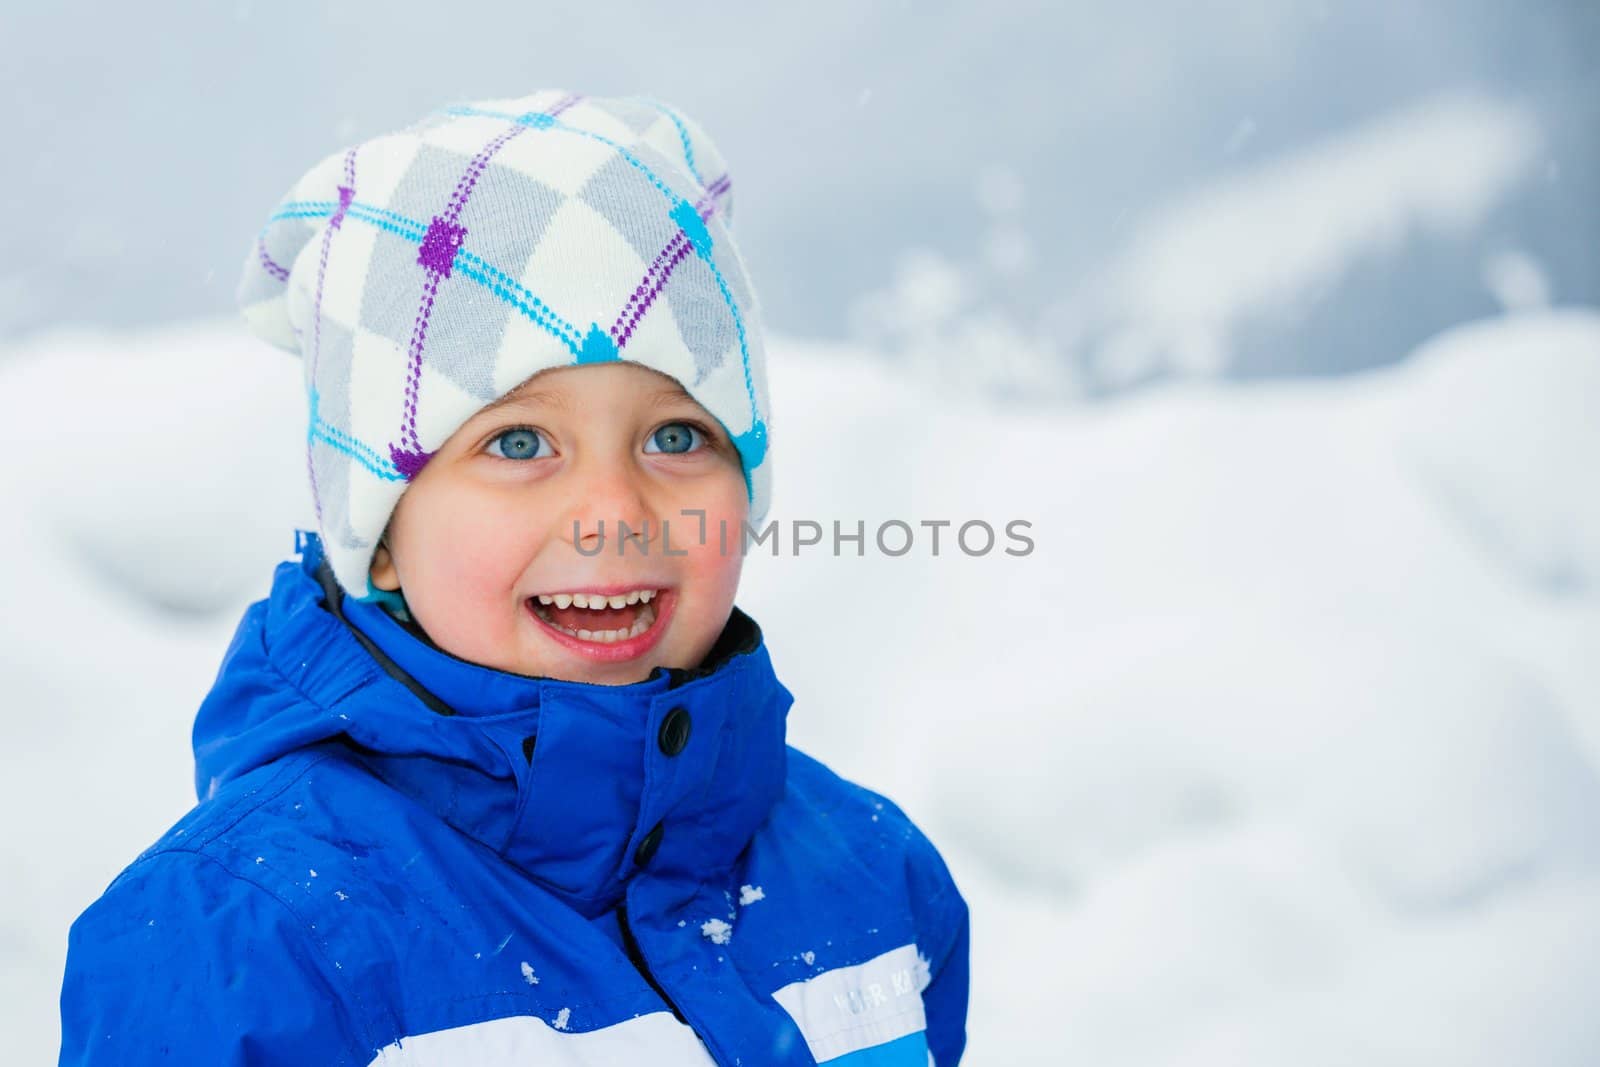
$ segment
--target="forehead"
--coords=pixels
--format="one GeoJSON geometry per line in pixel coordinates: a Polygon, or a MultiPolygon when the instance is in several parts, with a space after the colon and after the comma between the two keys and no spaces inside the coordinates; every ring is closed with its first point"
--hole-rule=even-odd
{"type": "Polygon", "coordinates": [[[611,405],[619,401],[640,403],[653,406],[682,401],[694,402],[690,395],[677,380],[666,374],[630,361],[621,361],[554,368],[538,372],[495,401],[481,409],[480,414],[512,405],[521,407],[540,406],[571,410],[611,405]]]}

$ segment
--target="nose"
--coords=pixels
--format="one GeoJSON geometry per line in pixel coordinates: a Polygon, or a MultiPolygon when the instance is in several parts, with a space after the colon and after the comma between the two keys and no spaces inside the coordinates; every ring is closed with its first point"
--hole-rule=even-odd
{"type": "Polygon", "coordinates": [[[659,538],[659,522],[650,500],[649,486],[637,465],[608,456],[593,456],[586,462],[578,464],[571,472],[569,504],[560,535],[585,555],[642,553],[649,551],[651,540],[659,538]]]}

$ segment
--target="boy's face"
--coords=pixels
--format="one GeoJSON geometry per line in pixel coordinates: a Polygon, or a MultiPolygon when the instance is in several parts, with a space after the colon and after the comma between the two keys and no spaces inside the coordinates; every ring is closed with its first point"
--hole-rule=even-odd
{"type": "Polygon", "coordinates": [[[370,572],[376,588],[403,591],[411,615],[439,647],[464,660],[515,673],[615,685],[644,680],[656,666],[694,667],[703,661],[730,616],[741,568],[740,525],[749,515],[740,457],[717,422],[670,377],[634,363],[617,362],[546,370],[463,424],[430,459],[401,496],[370,572]],[[725,520],[729,549],[721,550],[717,524],[725,520]],[[619,522],[634,533],[626,543],[619,541],[619,522]],[[670,554],[663,549],[663,528],[670,522],[670,554]],[[570,602],[573,593],[583,593],[590,606],[570,602]],[[635,601],[613,609],[612,595],[635,601]]]}

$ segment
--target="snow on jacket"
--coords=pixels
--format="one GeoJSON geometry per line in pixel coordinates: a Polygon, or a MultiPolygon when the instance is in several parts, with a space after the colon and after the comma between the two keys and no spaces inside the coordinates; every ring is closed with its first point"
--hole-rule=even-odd
{"type": "Polygon", "coordinates": [[[758,626],[737,607],[705,666],[656,670],[645,682],[613,687],[516,676],[454,659],[373,605],[341,600],[313,535],[298,560],[279,565],[269,597],[248,608],[194,726],[200,804],[128,868],[72,926],[62,997],[62,1064],[700,1065],[951,1066],[966,1043],[968,910],[933,846],[889,800],[847,782],[784,742],[791,695],[775,676],[758,626]]]}

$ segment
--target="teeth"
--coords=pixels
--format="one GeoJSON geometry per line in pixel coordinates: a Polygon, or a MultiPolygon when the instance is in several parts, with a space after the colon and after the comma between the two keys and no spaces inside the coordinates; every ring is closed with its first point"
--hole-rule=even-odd
{"type": "MultiPolygon", "coordinates": [[[[599,643],[613,643],[637,636],[651,627],[656,619],[656,610],[647,604],[641,610],[632,626],[626,629],[600,630],[592,630],[581,628],[574,630],[561,625],[548,617],[544,612],[539,612],[540,618],[549,625],[581,640],[599,643]]],[[[554,596],[558,607],[560,596],[554,596]]]]}
{"type": "Polygon", "coordinates": [[[659,592],[653,589],[631,590],[626,593],[607,596],[596,594],[572,593],[540,594],[535,597],[539,604],[547,606],[552,605],[564,609],[570,606],[594,610],[606,608],[619,609],[625,606],[640,603],[649,603],[659,592]]]}

